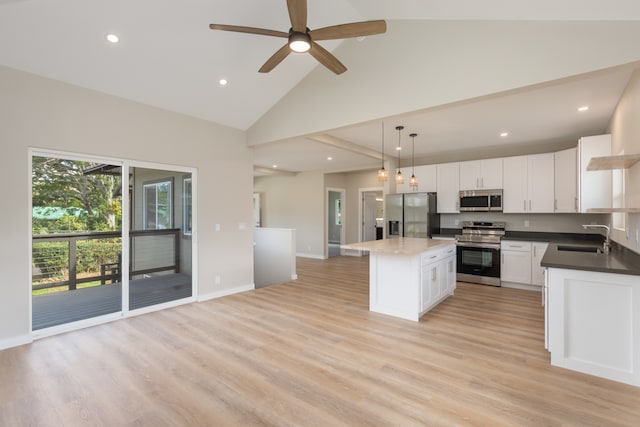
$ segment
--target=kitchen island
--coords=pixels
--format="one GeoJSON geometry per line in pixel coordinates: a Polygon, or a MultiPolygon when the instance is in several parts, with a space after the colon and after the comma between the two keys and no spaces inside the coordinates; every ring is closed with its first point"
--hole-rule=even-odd
{"type": "Polygon", "coordinates": [[[343,249],[366,251],[370,253],[370,264],[369,309],[375,312],[415,321],[454,292],[456,285],[456,247],[453,241],[418,238],[394,238],[388,239],[342,245],[343,249]]]}

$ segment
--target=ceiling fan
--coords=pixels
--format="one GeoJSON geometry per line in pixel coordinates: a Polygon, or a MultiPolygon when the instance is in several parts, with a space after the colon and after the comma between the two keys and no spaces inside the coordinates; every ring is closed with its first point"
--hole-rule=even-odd
{"type": "Polygon", "coordinates": [[[313,30],[307,29],[307,0],[287,0],[288,9],[291,25],[288,33],[280,31],[242,26],[215,24],[208,25],[213,30],[222,30],[287,38],[288,42],[266,61],[258,71],[262,73],[269,72],[289,55],[292,51],[300,53],[308,52],[325,67],[337,74],[344,73],[348,69],[331,53],[316,43],[316,41],[358,37],[383,33],[386,31],[386,22],[382,20],[366,21],[336,25],[313,30]]]}

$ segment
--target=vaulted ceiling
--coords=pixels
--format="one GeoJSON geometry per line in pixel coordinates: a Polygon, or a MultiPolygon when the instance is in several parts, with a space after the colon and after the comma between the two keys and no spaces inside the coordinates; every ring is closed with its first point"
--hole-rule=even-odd
{"type": "MultiPolygon", "coordinates": [[[[279,38],[209,30],[209,23],[233,24],[287,31],[290,26],[285,0],[109,0],[0,0],[0,64],[39,75],[244,130],[251,127],[320,65],[309,54],[290,55],[269,74],[257,73],[260,67],[284,42],[279,38]],[[105,38],[108,33],[118,34],[120,42],[112,45],[105,38]],[[218,83],[223,77],[229,82],[225,87],[218,83]]],[[[447,141],[441,145],[443,151],[471,151],[507,143],[508,139],[496,139],[496,131],[510,131],[512,140],[551,142],[603,130],[635,65],[551,84],[457,103],[445,107],[387,117],[387,142],[393,145],[397,140],[394,125],[405,125],[405,142],[409,132],[418,132],[420,138],[447,141]],[[594,104],[588,116],[576,116],[574,109],[585,100],[594,104]]],[[[640,20],[640,6],[632,0],[505,2],[501,0],[398,0],[391,2],[360,0],[308,0],[308,25],[311,29],[348,22],[375,19],[396,20],[563,20],[567,21],[612,20],[640,20]]],[[[374,122],[355,123],[335,129],[327,129],[315,138],[295,137],[255,147],[255,165],[297,171],[314,170],[346,170],[370,167],[376,160],[372,152],[380,149],[380,117],[370,117],[374,122]]],[[[326,41],[321,45],[334,53],[343,41],[326,41]]],[[[422,143],[416,157],[431,155],[435,152],[422,143]]],[[[350,67],[350,57],[339,57],[346,67],[350,67]]],[[[376,35],[366,42],[375,42],[376,35]]]]}

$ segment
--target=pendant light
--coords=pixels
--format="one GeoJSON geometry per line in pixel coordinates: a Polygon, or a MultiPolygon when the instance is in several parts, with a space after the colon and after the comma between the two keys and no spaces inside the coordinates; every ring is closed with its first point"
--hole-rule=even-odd
{"type": "Polygon", "coordinates": [[[415,147],[415,138],[417,135],[417,133],[411,133],[410,136],[412,139],[412,173],[411,177],[409,181],[409,186],[417,190],[418,184],[417,178],[415,176],[415,165],[414,161],[415,147]]]}
{"type": "Polygon", "coordinates": [[[382,135],[381,142],[382,140],[381,155],[382,158],[381,161],[382,162],[381,167],[378,171],[378,181],[380,182],[384,182],[388,180],[388,173],[384,166],[384,122],[382,122],[382,135]]]}
{"type": "Polygon", "coordinates": [[[396,149],[398,152],[398,169],[395,178],[395,183],[398,184],[403,184],[404,182],[404,177],[400,168],[400,160],[401,144],[400,146],[401,138],[401,132],[404,128],[404,126],[396,126],[395,130],[398,130],[398,145],[396,149]]]}

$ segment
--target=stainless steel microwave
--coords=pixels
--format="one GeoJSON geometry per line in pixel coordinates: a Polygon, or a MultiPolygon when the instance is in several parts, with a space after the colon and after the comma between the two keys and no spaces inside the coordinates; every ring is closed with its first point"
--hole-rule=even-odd
{"type": "Polygon", "coordinates": [[[499,189],[495,189],[493,190],[470,190],[460,191],[459,211],[464,212],[480,212],[497,211],[501,212],[503,208],[502,202],[503,198],[503,190],[499,189]]]}

